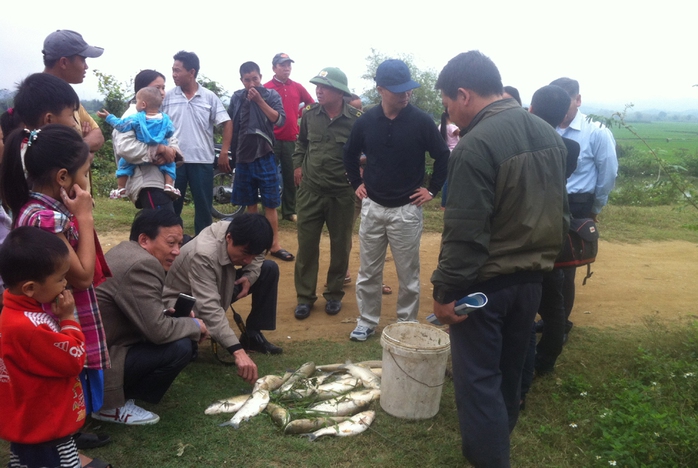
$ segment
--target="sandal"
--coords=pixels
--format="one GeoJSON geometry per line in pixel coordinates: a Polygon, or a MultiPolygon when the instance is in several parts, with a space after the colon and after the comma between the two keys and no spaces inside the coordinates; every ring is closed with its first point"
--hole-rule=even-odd
{"type": "Polygon", "coordinates": [[[270,252],[271,255],[284,261],[291,261],[295,258],[293,254],[282,248],[283,249],[280,249],[275,252],[270,252]]]}
{"type": "Polygon", "coordinates": [[[382,294],[384,295],[388,295],[392,294],[392,290],[390,286],[383,284],[382,285],[382,294]]]}
{"type": "Polygon", "coordinates": [[[110,193],[109,198],[112,199],[117,199],[126,198],[127,196],[126,192],[126,188],[116,188],[118,189],[113,189],[110,193]]]}
{"type": "Polygon", "coordinates": [[[165,184],[163,189],[166,194],[171,198],[175,200],[181,197],[181,193],[177,188],[170,184],[165,184]]]}
{"type": "Polygon", "coordinates": [[[106,434],[102,434],[84,433],[78,432],[72,435],[78,449],[79,450],[89,449],[101,447],[111,442],[110,436],[106,434]]]}

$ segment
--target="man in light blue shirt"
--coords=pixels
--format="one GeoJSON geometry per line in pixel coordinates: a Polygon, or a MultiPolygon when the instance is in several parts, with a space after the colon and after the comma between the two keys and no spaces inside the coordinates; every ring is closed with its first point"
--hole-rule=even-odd
{"type": "Polygon", "coordinates": [[[228,148],[232,139],[232,122],[219,98],[212,92],[200,85],[196,80],[199,69],[199,60],[197,55],[191,52],[180,51],[174,57],[174,63],[172,68],[173,78],[176,87],[167,93],[162,106],[163,112],[169,115],[175,126],[175,136],[179,141],[179,146],[186,162],[177,169],[175,186],[183,196],[174,202],[175,214],[181,214],[188,186],[191,192],[195,208],[195,233],[197,234],[212,223],[211,209],[213,198],[214,126],[220,125],[223,131],[222,148],[228,148]]]}
{"type": "MultiPolygon", "coordinates": [[[[618,168],[615,140],[610,130],[598,123],[587,121],[587,116],[579,112],[581,101],[578,81],[564,77],[549,83],[564,89],[570,96],[571,100],[569,109],[563,121],[556,130],[562,136],[573,140],[580,144],[580,152],[576,169],[567,180],[567,186],[570,212],[573,218],[591,218],[597,223],[599,214],[608,201],[608,197],[614,186],[618,168]]],[[[568,319],[574,305],[575,288],[575,268],[564,269],[565,279],[563,290],[567,320],[565,342],[573,324],[568,319]]]]}

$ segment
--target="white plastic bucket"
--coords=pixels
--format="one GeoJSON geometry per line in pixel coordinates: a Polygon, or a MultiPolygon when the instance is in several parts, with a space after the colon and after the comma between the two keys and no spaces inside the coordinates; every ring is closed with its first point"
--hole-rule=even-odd
{"type": "Polygon", "coordinates": [[[438,414],[450,346],[450,339],[448,334],[430,325],[408,322],[392,324],[384,329],[381,338],[381,344],[383,348],[383,372],[381,380],[381,393],[380,402],[382,409],[393,416],[408,419],[428,419],[438,414]]]}

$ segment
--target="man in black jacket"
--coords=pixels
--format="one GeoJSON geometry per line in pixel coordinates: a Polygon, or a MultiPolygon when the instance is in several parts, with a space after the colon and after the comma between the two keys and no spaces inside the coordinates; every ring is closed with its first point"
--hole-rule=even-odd
{"type": "Polygon", "coordinates": [[[398,321],[416,321],[419,307],[420,284],[419,277],[420,268],[419,255],[420,240],[423,226],[422,205],[430,201],[441,188],[446,176],[449,151],[431,117],[410,104],[412,90],[421,85],[412,80],[407,65],[399,60],[386,60],[377,67],[375,80],[382,99],[380,104],[364,113],[354,126],[344,152],[344,163],[349,181],[362,203],[360,237],[360,267],[355,288],[360,315],[357,327],[350,335],[351,340],[364,341],[373,334],[381,313],[383,265],[388,244],[395,262],[399,283],[397,310],[398,321]],[[434,159],[434,170],[428,187],[423,187],[425,168],[425,151],[434,159]],[[366,155],[367,163],[362,176],[359,169],[361,152],[366,155]]]}

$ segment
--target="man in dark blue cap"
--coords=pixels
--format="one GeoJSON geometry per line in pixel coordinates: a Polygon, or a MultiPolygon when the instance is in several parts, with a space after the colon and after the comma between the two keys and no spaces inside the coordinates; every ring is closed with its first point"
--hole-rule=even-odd
{"type": "Polygon", "coordinates": [[[344,163],[349,181],[362,202],[360,237],[360,266],[356,286],[357,302],[360,314],[357,326],[350,336],[351,341],[364,341],[373,334],[380,318],[381,308],[383,267],[388,244],[395,262],[399,283],[397,306],[398,322],[416,322],[419,308],[420,286],[419,275],[420,271],[419,250],[423,224],[422,205],[430,201],[441,188],[446,178],[449,151],[431,116],[410,104],[412,90],[421,85],[411,79],[409,68],[402,60],[389,59],[380,64],[376,72],[375,80],[382,103],[367,111],[356,123],[344,151],[344,163]],[[428,187],[423,187],[425,172],[425,151],[434,159],[434,169],[428,187]],[[362,176],[359,170],[361,152],[366,154],[367,163],[362,176]]]}

